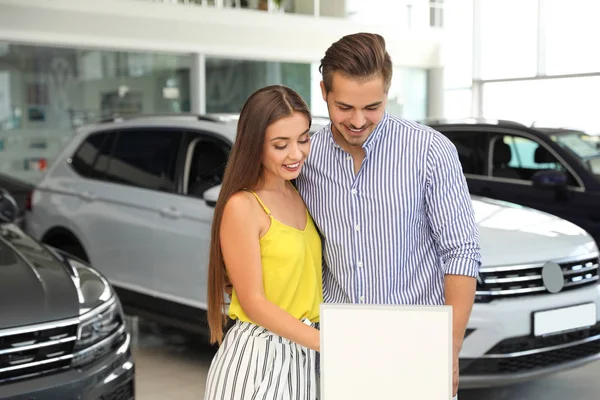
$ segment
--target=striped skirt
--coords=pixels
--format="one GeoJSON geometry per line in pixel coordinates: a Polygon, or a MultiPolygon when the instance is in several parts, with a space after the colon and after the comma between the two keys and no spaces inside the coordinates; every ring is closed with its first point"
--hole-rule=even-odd
{"type": "MultiPolygon", "coordinates": [[[[318,400],[318,383],[316,373],[316,352],[279,336],[259,326],[246,322],[236,321],[233,327],[226,333],[223,342],[212,361],[208,374],[204,400],[318,400]]],[[[304,323],[314,326],[308,320],[304,323]]]]}

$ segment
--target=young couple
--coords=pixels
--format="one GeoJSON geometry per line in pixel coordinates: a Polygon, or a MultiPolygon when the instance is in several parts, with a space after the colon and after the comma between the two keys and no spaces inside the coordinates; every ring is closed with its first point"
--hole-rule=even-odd
{"type": "Polygon", "coordinates": [[[338,303],[449,305],[453,307],[454,370],[454,394],[458,386],[458,356],[472,307],[480,259],[479,239],[470,198],[455,147],[441,134],[429,128],[387,115],[385,111],[393,67],[381,35],[362,33],[344,37],[330,47],[321,61],[323,97],[327,104],[331,124],[310,137],[311,115],[306,103],[294,90],[281,86],[270,86],[259,90],[249,97],[240,114],[236,140],[228,163],[214,217],[209,276],[209,320],[212,341],[221,344],[208,372],[205,399],[290,399],[318,399],[317,354],[319,350],[319,308],[322,301],[338,303]],[[224,336],[226,297],[231,297],[227,315],[235,322],[224,336]]]}

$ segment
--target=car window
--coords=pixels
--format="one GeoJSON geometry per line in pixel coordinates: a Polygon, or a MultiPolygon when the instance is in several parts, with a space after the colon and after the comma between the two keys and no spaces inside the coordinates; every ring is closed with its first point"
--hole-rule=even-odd
{"type": "Polygon", "coordinates": [[[173,191],[175,187],[175,173],[177,154],[181,138],[181,132],[159,129],[137,129],[129,131],[121,131],[116,140],[107,171],[106,179],[110,181],[148,189],[164,191],[173,191]]]}
{"type": "Polygon", "coordinates": [[[587,168],[594,174],[600,176],[600,138],[588,135],[582,132],[575,132],[551,136],[551,139],[562,147],[566,149],[576,156],[586,168],[587,168]]]}
{"type": "Polygon", "coordinates": [[[103,177],[107,167],[110,152],[114,143],[115,134],[111,132],[107,133],[99,133],[89,136],[80,146],[72,158],[71,164],[77,173],[85,177],[99,179],[103,177]]]}
{"type": "Polygon", "coordinates": [[[187,154],[185,175],[186,183],[186,194],[196,197],[202,198],[205,191],[217,185],[221,184],[229,156],[230,146],[225,142],[209,136],[199,136],[191,141],[187,154]]]}
{"type": "Polygon", "coordinates": [[[492,156],[492,176],[497,177],[531,181],[532,177],[536,172],[546,170],[554,170],[566,172],[568,176],[568,184],[572,186],[577,186],[576,180],[563,164],[541,144],[534,140],[516,135],[501,135],[492,140],[490,153],[492,156]]]}
{"type": "Polygon", "coordinates": [[[483,154],[483,149],[480,149],[478,145],[478,132],[444,132],[444,135],[448,137],[457,149],[458,154],[463,170],[463,174],[485,175],[485,158],[483,154]]]}

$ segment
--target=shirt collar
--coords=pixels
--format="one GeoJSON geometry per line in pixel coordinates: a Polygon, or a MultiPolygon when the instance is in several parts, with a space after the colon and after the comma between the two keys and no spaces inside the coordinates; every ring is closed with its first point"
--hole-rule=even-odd
{"type": "MultiPolygon", "coordinates": [[[[383,116],[381,120],[370,135],[362,146],[368,154],[373,147],[378,141],[386,127],[389,117],[387,110],[383,116]]],[[[330,122],[327,127],[327,131],[330,141],[333,146],[337,148],[341,148],[335,140],[333,136],[332,129],[332,123],[330,122]]]]}

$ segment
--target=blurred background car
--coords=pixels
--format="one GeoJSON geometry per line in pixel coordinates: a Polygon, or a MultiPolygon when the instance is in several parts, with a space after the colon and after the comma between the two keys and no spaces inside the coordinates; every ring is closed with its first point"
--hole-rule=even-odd
{"type": "Polygon", "coordinates": [[[61,251],[38,242],[13,223],[19,213],[14,198],[4,189],[0,189],[0,397],[15,399],[65,399],[70,398],[117,399],[127,400],[135,398],[135,366],[130,350],[130,335],[126,328],[124,315],[118,298],[105,278],[86,263],[61,251]]]}
{"type": "Polygon", "coordinates": [[[595,142],[595,136],[573,129],[529,127],[516,122],[479,119],[459,120],[432,120],[424,122],[448,137],[456,146],[470,192],[474,194],[511,202],[547,212],[572,222],[586,230],[600,243],[600,151],[595,142]]]}

